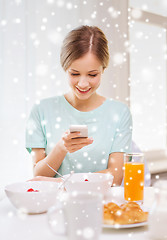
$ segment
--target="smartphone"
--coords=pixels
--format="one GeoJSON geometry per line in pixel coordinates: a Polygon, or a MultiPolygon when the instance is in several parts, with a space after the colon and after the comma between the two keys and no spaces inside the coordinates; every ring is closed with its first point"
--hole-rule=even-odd
{"type": "Polygon", "coordinates": [[[70,129],[69,127],[71,133],[76,132],[80,132],[81,135],[77,137],[88,137],[88,126],[86,125],[70,125],[70,129]]]}

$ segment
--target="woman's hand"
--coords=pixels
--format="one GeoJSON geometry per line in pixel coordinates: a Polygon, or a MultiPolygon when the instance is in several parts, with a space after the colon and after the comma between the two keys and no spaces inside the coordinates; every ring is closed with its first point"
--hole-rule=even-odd
{"type": "Polygon", "coordinates": [[[70,130],[66,131],[62,138],[64,146],[69,153],[71,153],[75,152],[84,147],[93,143],[93,138],[90,138],[80,137],[80,132],[77,132],[71,133],[68,131],[70,130]]]}
{"type": "Polygon", "coordinates": [[[27,181],[48,181],[59,182],[57,183],[62,182],[64,181],[60,178],[49,177],[41,176],[37,176],[27,181]]]}

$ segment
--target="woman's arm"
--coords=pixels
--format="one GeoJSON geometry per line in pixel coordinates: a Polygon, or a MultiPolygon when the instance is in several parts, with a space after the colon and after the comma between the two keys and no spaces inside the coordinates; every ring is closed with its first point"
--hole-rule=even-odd
{"type": "Polygon", "coordinates": [[[80,133],[76,132],[77,133],[72,133],[66,132],[62,138],[60,140],[54,147],[50,153],[46,156],[45,149],[43,148],[33,148],[32,151],[32,155],[34,166],[34,176],[40,176],[53,177],[55,176],[55,172],[47,166],[47,164],[51,167],[57,171],[62,163],[65,157],[68,152],[71,153],[76,151],[92,143],[94,141],[90,138],[78,138],[79,135],[80,137],[80,133]]]}
{"type": "Polygon", "coordinates": [[[33,171],[34,169],[34,176],[40,176],[53,177],[55,176],[55,172],[46,165],[48,164],[54,169],[57,171],[59,168],[67,153],[67,151],[60,139],[60,141],[54,146],[54,147],[50,153],[46,156],[45,149],[43,148],[33,148],[32,151],[32,157],[34,166],[33,171]]]}
{"type": "Polygon", "coordinates": [[[123,154],[125,153],[118,152],[114,152],[116,153],[111,153],[109,156],[108,164],[108,168],[104,170],[98,172],[105,173],[109,173],[113,175],[114,177],[113,184],[114,186],[119,185],[121,185],[123,177],[123,162],[124,164],[123,158],[123,154]]]}
{"type": "Polygon", "coordinates": [[[33,178],[28,180],[29,181],[44,181],[55,182],[59,183],[64,181],[60,178],[49,177],[41,176],[37,176],[33,178]]]}

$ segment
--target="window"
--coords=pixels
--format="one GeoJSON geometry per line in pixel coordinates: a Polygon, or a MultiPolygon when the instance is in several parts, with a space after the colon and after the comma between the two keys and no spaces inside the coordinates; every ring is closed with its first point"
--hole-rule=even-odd
{"type": "Polygon", "coordinates": [[[157,160],[165,159],[166,155],[167,140],[167,130],[166,132],[167,120],[166,112],[167,100],[166,84],[167,78],[167,66],[166,62],[167,56],[167,1],[160,0],[148,1],[134,0],[130,1],[129,16],[129,38],[130,42],[129,46],[130,58],[130,103],[134,125],[134,139],[142,150],[145,151],[148,160],[159,159],[157,160]]]}

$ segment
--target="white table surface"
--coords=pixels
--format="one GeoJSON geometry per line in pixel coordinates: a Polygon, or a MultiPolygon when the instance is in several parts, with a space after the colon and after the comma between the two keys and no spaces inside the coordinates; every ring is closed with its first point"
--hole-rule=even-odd
{"type": "MultiPolygon", "coordinates": [[[[50,230],[47,220],[47,214],[28,215],[21,213],[15,208],[13,206],[9,201],[7,196],[0,201],[0,239],[3,240],[39,240],[37,239],[44,240],[67,240],[67,237],[59,237],[54,235],[50,230]]],[[[100,239],[101,240],[152,240],[149,236],[149,226],[144,226],[136,228],[118,229],[103,229],[100,239]]],[[[145,198],[144,205],[149,206],[153,203],[153,189],[150,187],[145,189],[145,198]]]]}

